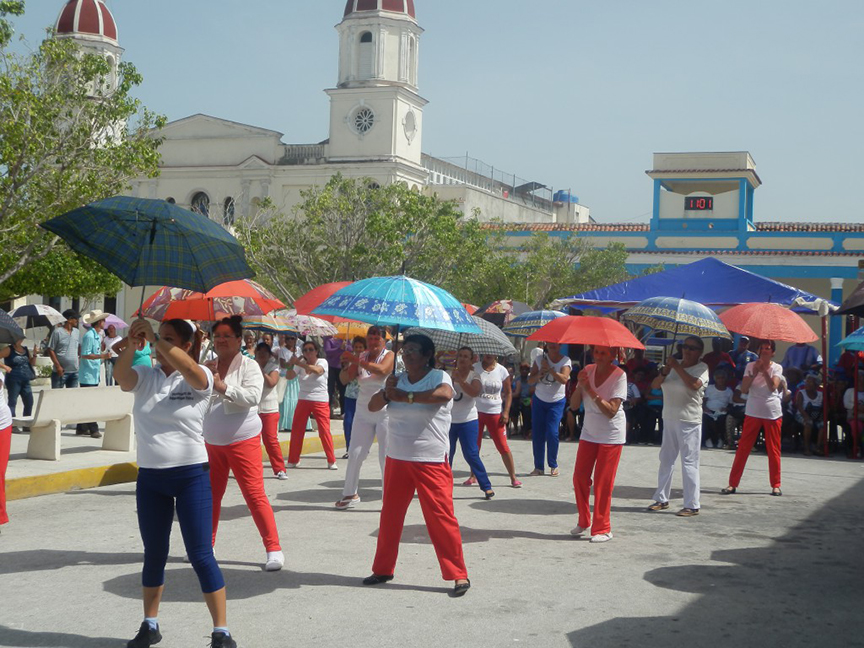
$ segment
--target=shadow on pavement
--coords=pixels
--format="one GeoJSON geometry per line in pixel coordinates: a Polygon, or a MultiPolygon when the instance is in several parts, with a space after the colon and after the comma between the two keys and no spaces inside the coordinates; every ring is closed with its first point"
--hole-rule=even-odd
{"type": "MultiPolygon", "coordinates": [[[[136,565],[140,566],[143,562],[143,553],[105,553],[81,551],[55,550],[33,550],[3,553],[3,559],[0,563],[0,574],[8,574],[54,570],[68,567],[98,565],[102,566],[115,565],[136,565]]],[[[169,558],[169,562],[181,560],[169,558]]]]}
{"type": "Polygon", "coordinates": [[[473,502],[468,505],[474,509],[492,513],[536,515],[575,515],[575,501],[544,500],[538,499],[507,499],[498,497],[489,501],[484,500],[473,502]]]}
{"type": "Polygon", "coordinates": [[[841,646],[845,647],[864,646],[864,637],[857,622],[861,601],[861,574],[864,569],[864,537],[861,520],[864,513],[864,485],[862,481],[834,499],[805,521],[774,540],[770,546],[714,551],[711,563],[658,568],[645,572],[644,579],[658,588],[702,595],[673,616],[631,618],[621,617],[569,633],[567,637],[574,648],[595,645],[657,647],[688,645],[710,648],[724,646],[841,646]]]}
{"type": "Polygon", "coordinates": [[[60,648],[116,648],[124,645],[128,639],[123,639],[100,637],[91,637],[66,633],[36,632],[14,629],[0,625],[0,646],[4,646],[20,648],[43,647],[60,648]]]}
{"type": "MultiPolygon", "coordinates": [[[[556,534],[545,534],[527,531],[478,529],[460,526],[463,544],[487,542],[493,539],[503,539],[522,538],[552,541],[572,541],[573,539],[568,533],[556,534]]],[[[424,523],[423,525],[406,525],[403,529],[401,543],[414,544],[431,544],[427,528],[424,523]]],[[[369,537],[377,537],[378,533],[377,528],[369,537]]]]}

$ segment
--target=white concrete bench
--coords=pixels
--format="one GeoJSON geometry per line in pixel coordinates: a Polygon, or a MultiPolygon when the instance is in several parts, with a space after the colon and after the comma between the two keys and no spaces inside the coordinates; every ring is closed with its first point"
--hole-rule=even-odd
{"type": "Polygon", "coordinates": [[[20,427],[30,427],[27,457],[31,459],[60,460],[61,430],[64,424],[74,424],[105,420],[106,424],[102,445],[103,450],[129,452],[135,449],[133,413],[134,398],[133,394],[123,392],[119,386],[110,387],[47,389],[33,393],[39,400],[34,404],[33,417],[15,417],[14,424],[20,427]]]}

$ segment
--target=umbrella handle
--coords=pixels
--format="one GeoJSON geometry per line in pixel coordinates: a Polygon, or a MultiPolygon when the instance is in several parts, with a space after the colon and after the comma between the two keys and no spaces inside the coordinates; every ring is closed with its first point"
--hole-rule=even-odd
{"type": "Polygon", "coordinates": [[[400,325],[398,323],[395,327],[393,345],[394,361],[392,373],[395,377],[396,371],[397,360],[398,350],[398,338],[400,329],[400,325]]]}

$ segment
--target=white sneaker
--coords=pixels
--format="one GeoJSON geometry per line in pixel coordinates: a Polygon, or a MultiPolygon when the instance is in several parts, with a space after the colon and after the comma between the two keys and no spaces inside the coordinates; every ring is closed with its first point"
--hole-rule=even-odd
{"type": "Polygon", "coordinates": [[[276,473],[275,477],[279,480],[287,480],[288,478],[287,474],[285,471],[281,471],[277,473],[276,473]]]}
{"type": "Polygon", "coordinates": [[[588,529],[588,527],[583,528],[577,525],[577,526],[570,530],[570,534],[575,537],[578,537],[584,534],[588,529]]]}
{"type": "Polygon", "coordinates": [[[328,469],[331,470],[338,470],[338,466],[336,462],[334,462],[328,464],[328,469]]]}
{"type": "Polygon", "coordinates": [[[296,468],[298,464],[296,463],[286,463],[286,468],[291,469],[296,468]]]}
{"type": "Polygon", "coordinates": [[[274,552],[267,552],[267,560],[264,567],[265,571],[272,572],[281,570],[284,565],[284,555],[282,551],[278,551],[274,552]]]}
{"type": "Polygon", "coordinates": [[[705,441],[705,447],[713,450],[714,446],[713,442],[709,439],[705,441]]]}
{"type": "Polygon", "coordinates": [[[605,533],[592,536],[590,540],[591,543],[602,543],[610,541],[613,537],[612,531],[607,533],[605,533]]]}

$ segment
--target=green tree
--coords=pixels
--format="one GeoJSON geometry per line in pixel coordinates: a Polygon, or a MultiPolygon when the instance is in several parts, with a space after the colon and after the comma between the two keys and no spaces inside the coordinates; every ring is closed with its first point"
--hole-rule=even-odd
{"type": "Polygon", "coordinates": [[[11,39],[14,33],[11,21],[5,17],[9,15],[23,15],[24,11],[24,0],[0,0],[0,47],[5,46],[11,39]]]}
{"type": "MultiPolygon", "coordinates": [[[[50,272],[54,279],[63,271],[72,275],[63,289],[68,296],[86,296],[117,286],[100,267],[83,262],[56,238],[37,225],[78,206],[127,191],[131,178],[158,175],[159,141],[151,135],[153,129],[164,125],[164,119],[149,112],[130,94],[143,79],[131,64],[122,62],[116,72],[116,90],[110,91],[113,71],[105,57],[86,52],[69,39],[47,38],[36,51],[21,56],[8,50],[9,21],[5,22],[6,42],[0,41],[0,293],[5,298],[20,295],[45,281],[38,273],[50,272]]],[[[0,14],[23,8],[22,3],[1,2],[0,14]]],[[[44,291],[50,294],[61,294],[56,289],[44,291]]]]}

